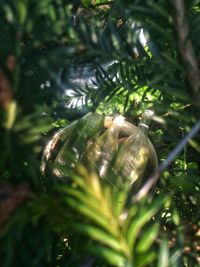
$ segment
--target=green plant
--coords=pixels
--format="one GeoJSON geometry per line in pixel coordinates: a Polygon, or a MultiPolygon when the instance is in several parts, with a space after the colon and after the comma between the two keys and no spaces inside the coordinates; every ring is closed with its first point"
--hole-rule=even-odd
{"type": "Polygon", "coordinates": [[[183,137],[192,131],[194,125],[198,128],[200,111],[199,52],[200,37],[199,20],[199,1],[166,1],[162,0],[108,1],[21,0],[17,1],[2,0],[0,7],[0,120],[0,182],[0,258],[2,266],[111,266],[176,266],[195,267],[199,264],[198,260],[199,210],[198,206],[200,185],[199,178],[199,147],[200,137],[197,129],[188,139],[183,137]],[[141,193],[127,203],[128,188],[119,189],[99,182],[97,177],[81,166],[76,170],[63,169],[69,182],[65,184],[49,173],[42,177],[40,169],[41,158],[45,144],[57,126],[63,126],[73,119],[81,116],[90,110],[106,114],[116,111],[124,114],[131,122],[138,123],[138,118],[146,107],[153,108],[157,116],[151,126],[149,135],[154,143],[161,163],[159,171],[163,173],[154,196],[141,198],[141,193]],[[74,95],[65,94],[65,82],[71,78],[69,68],[75,68],[86,65],[94,70],[95,81],[89,84],[81,83],[73,88],[74,95]],[[142,28],[147,40],[146,44],[142,45],[139,32],[142,28]],[[173,152],[174,147],[178,144],[179,154],[173,152]],[[84,105],[80,108],[78,100],[84,99],[84,105]],[[67,105],[72,99],[76,100],[72,106],[67,105]]]}

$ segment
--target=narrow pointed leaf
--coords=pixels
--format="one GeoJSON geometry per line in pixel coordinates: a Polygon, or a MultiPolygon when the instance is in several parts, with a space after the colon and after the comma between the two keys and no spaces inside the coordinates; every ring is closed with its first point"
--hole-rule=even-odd
{"type": "Polygon", "coordinates": [[[136,247],[136,251],[139,253],[144,253],[149,249],[156,238],[159,230],[159,226],[158,224],[154,224],[154,225],[148,227],[148,229],[143,234],[136,247]]]}
{"type": "Polygon", "coordinates": [[[86,205],[85,205],[79,201],[69,196],[66,196],[64,201],[65,201],[66,204],[80,214],[84,215],[86,218],[90,219],[99,225],[100,225],[109,231],[110,227],[110,220],[107,219],[109,218],[106,218],[100,213],[96,210],[94,209],[90,209],[92,208],[86,205]]]}
{"type": "Polygon", "coordinates": [[[84,223],[74,223],[74,225],[72,225],[72,228],[80,232],[99,242],[110,247],[111,248],[116,251],[122,251],[120,242],[114,237],[100,228],[84,223]]]}
{"type": "Polygon", "coordinates": [[[130,267],[132,266],[124,256],[116,251],[117,250],[112,250],[109,248],[103,246],[97,245],[92,245],[89,250],[96,255],[101,258],[103,258],[110,264],[114,266],[126,267],[130,267]]]}
{"type": "Polygon", "coordinates": [[[163,199],[158,199],[158,200],[152,203],[147,209],[143,208],[137,216],[131,221],[127,231],[127,239],[129,246],[133,249],[136,239],[141,229],[149,220],[160,208],[163,204],[163,199]]]}
{"type": "MultiPolygon", "coordinates": [[[[150,253],[139,255],[141,256],[137,257],[136,264],[137,267],[142,267],[149,266],[149,264],[153,262],[156,258],[156,252],[148,252],[150,253]]],[[[163,267],[161,264],[160,267],[162,266],[163,267]]]]}

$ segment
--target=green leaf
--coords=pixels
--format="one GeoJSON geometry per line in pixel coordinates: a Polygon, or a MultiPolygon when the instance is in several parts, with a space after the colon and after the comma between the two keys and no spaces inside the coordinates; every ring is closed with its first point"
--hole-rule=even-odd
{"type": "Polygon", "coordinates": [[[160,249],[159,255],[158,258],[158,262],[157,267],[161,267],[159,266],[165,267],[169,267],[169,250],[168,241],[165,239],[164,239],[161,244],[160,249]]]}
{"type": "Polygon", "coordinates": [[[113,201],[112,205],[113,211],[115,215],[116,218],[120,218],[119,217],[123,210],[125,206],[126,202],[128,196],[126,188],[125,190],[121,190],[121,191],[117,189],[114,188],[112,194],[113,192],[113,201]]]}
{"type": "Polygon", "coordinates": [[[159,15],[168,20],[170,19],[170,15],[168,11],[167,13],[167,9],[166,11],[160,4],[154,3],[150,1],[148,3],[150,7],[152,7],[156,15],[159,15]]]}
{"type": "Polygon", "coordinates": [[[99,225],[100,225],[109,231],[110,227],[110,221],[106,217],[101,214],[103,213],[98,212],[98,210],[93,209],[89,206],[88,206],[73,198],[69,196],[66,196],[64,199],[65,203],[70,207],[72,208],[77,212],[83,215],[92,220],[99,225]]]}
{"type": "Polygon", "coordinates": [[[102,226],[109,232],[113,234],[116,234],[116,231],[114,227],[109,227],[111,222],[112,217],[112,213],[109,214],[107,209],[103,207],[102,206],[100,199],[95,198],[95,196],[92,196],[80,191],[76,189],[68,188],[67,189],[66,187],[65,192],[68,196],[73,197],[74,201],[78,200],[77,201],[77,205],[82,206],[82,213],[84,209],[84,214],[91,217],[91,213],[93,213],[93,220],[96,213],[96,218],[102,217],[100,221],[102,226]],[[88,214],[88,210],[90,211],[88,214]]]}
{"type": "Polygon", "coordinates": [[[103,244],[108,246],[114,250],[117,251],[122,251],[122,248],[120,243],[117,239],[100,228],[97,228],[97,227],[81,222],[83,223],[74,223],[74,225],[72,225],[72,229],[82,233],[82,234],[86,235],[95,240],[103,244]]]}
{"type": "Polygon", "coordinates": [[[188,142],[194,149],[200,153],[200,144],[193,139],[190,139],[188,142]]]}
{"type": "Polygon", "coordinates": [[[101,258],[103,258],[110,264],[115,266],[124,267],[130,267],[132,266],[123,255],[114,250],[112,250],[109,248],[102,246],[93,244],[89,249],[90,251],[96,255],[101,258]]]}
{"type": "Polygon", "coordinates": [[[145,210],[144,206],[135,217],[130,223],[126,233],[127,239],[129,246],[133,249],[136,239],[141,229],[149,220],[160,208],[163,204],[163,200],[164,199],[160,198],[155,201],[148,207],[145,210]]]}
{"type": "Polygon", "coordinates": [[[159,230],[159,224],[154,224],[151,226],[149,226],[147,230],[143,233],[141,238],[138,243],[136,247],[136,251],[139,253],[144,253],[149,249],[156,238],[159,230]]]}
{"type": "Polygon", "coordinates": [[[18,10],[19,20],[20,24],[24,24],[25,21],[27,16],[27,11],[28,11],[26,2],[28,1],[23,0],[25,1],[21,0],[20,2],[19,0],[17,6],[18,10]]]}
{"type": "MultiPolygon", "coordinates": [[[[151,252],[137,256],[136,254],[136,266],[139,267],[143,267],[147,266],[155,260],[157,255],[156,256],[156,252],[151,252]]],[[[162,266],[163,267],[162,264],[160,267],[162,266]]]]}

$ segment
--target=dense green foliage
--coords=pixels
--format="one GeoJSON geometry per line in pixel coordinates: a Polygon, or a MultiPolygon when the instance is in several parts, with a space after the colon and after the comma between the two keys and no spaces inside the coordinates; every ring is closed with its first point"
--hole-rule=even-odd
{"type": "MultiPolygon", "coordinates": [[[[43,267],[85,266],[104,267],[108,266],[133,267],[153,266],[161,267],[199,267],[199,243],[200,211],[198,206],[200,199],[200,136],[199,132],[187,139],[186,145],[181,145],[181,141],[195,124],[199,128],[200,106],[200,1],[162,0],[85,1],[45,0],[0,0],[0,145],[1,149],[0,160],[0,265],[4,267],[31,266],[43,267]],[[112,185],[100,182],[99,178],[81,165],[75,169],[63,168],[62,171],[68,179],[64,184],[50,170],[43,176],[40,169],[43,148],[53,132],[90,111],[96,111],[102,114],[123,113],[129,121],[136,125],[143,109],[151,107],[157,115],[151,125],[149,135],[156,149],[160,164],[164,163],[160,180],[153,196],[148,194],[144,198],[128,200],[128,186],[124,182],[124,188],[118,188],[112,185]],[[89,64],[96,76],[94,84],[74,86],[74,94],[64,94],[66,84],[70,79],[70,69],[89,64]],[[140,39],[141,28],[148,42],[142,46],[140,39]],[[179,155],[172,153],[176,145],[181,149],[179,155]],[[105,69],[101,65],[109,62],[114,62],[105,69]],[[84,102],[84,106],[79,107],[80,101],[84,102]]],[[[74,136],[74,142],[81,142],[74,136]]]]}

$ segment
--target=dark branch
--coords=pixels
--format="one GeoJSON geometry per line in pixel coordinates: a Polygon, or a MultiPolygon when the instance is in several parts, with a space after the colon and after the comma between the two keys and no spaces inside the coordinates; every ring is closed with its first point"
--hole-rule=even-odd
{"type": "Polygon", "coordinates": [[[185,12],[184,1],[182,0],[171,0],[171,4],[174,8],[175,10],[174,17],[174,21],[178,36],[178,42],[179,48],[183,63],[186,65],[187,78],[191,85],[192,89],[193,96],[197,102],[198,103],[199,103],[200,97],[200,71],[198,67],[198,63],[195,54],[191,38],[189,38],[190,33],[189,28],[188,22],[187,21],[185,12]]]}

